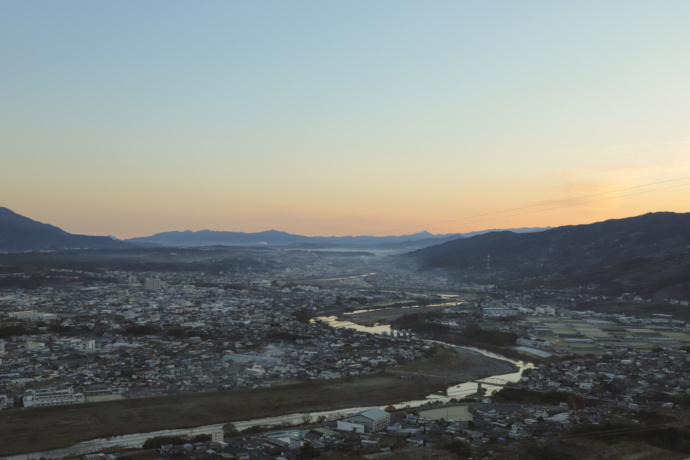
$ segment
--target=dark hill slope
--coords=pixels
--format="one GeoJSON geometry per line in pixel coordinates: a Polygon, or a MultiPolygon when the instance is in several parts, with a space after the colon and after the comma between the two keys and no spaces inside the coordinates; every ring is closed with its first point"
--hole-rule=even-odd
{"type": "Polygon", "coordinates": [[[15,213],[7,208],[0,207],[0,250],[11,252],[33,250],[49,250],[69,248],[113,248],[128,247],[126,243],[108,237],[77,235],[68,233],[55,226],[38,222],[15,213]]]}
{"type": "Polygon", "coordinates": [[[584,225],[560,227],[538,233],[518,234],[510,232],[498,232],[452,241],[411,253],[406,256],[417,260],[423,268],[441,268],[462,272],[462,276],[474,281],[509,284],[554,282],[558,284],[586,284],[640,286],[639,291],[650,290],[652,284],[662,290],[666,284],[683,284],[682,277],[690,274],[688,267],[690,258],[690,213],[682,214],[663,212],[584,225]],[[485,268],[489,254],[491,269],[485,268]]]}

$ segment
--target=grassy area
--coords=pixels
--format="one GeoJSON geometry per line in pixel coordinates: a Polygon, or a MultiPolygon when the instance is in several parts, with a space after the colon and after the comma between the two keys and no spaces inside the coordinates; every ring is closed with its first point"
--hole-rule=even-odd
{"type": "Polygon", "coordinates": [[[290,413],[326,410],[358,406],[393,404],[408,400],[422,397],[445,388],[441,382],[400,379],[392,375],[376,374],[353,379],[343,379],[304,383],[275,388],[181,395],[114,401],[81,405],[6,411],[0,412],[0,430],[3,439],[2,452],[7,455],[25,452],[33,452],[68,446],[85,440],[122,434],[146,432],[164,429],[182,428],[234,421],[247,420],[290,413]]]}
{"type": "Polygon", "coordinates": [[[388,309],[373,310],[345,316],[348,320],[366,326],[372,326],[375,324],[391,324],[398,318],[404,315],[412,312],[421,314],[424,313],[441,312],[449,307],[446,305],[427,305],[429,306],[407,307],[396,307],[388,309]]]}
{"type": "Polygon", "coordinates": [[[498,374],[516,371],[511,364],[501,360],[494,359],[473,351],[461,349],[459,352],[456,348],[450,347],[439,347],[437,354],[430,359],[417,361],[394,368],[401,371],[431,375],[435,375],[446,378],[472,376],[479,378],[498,374]]]}
{"type": "Polygon", "coordinates": [[[447,376],[458,373],[464,373],[473,368],[475,363],[470,363],[471,358],[467,356],[461,355],[453,348],[443,347],[439,347],[437,354],[430,359],[417,361],[396,367],[395,369],[407,372],[420,373],[431,375],[447,376]]]}

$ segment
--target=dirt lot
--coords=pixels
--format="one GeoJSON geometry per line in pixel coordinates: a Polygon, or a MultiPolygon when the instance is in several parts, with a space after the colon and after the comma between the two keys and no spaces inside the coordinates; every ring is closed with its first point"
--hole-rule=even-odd
{"type": "Polygon", "coordinates": [[[421,411],[425,418],[433,420],[437,420],[441,419],[459,421],[467,421],[472,420],[473,416],[469,411],[467,406],[451,406],[442,408],[421,411]]]}

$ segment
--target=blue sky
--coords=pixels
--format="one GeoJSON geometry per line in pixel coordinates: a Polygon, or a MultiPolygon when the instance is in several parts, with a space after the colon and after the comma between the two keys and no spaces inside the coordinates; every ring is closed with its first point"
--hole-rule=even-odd
{"type": "Polygon", "coordinates": [[[380,233],[413,226],[443,233],[484,228],[573,224],[663,210],[687,212],[690,169],[690,60],[686,57],[690,39],[690,3],[683,1],[512,2],[502,1],[446,2],[362,1],[334,2],[161,2],[22,1],[0,3],[0,149],[3,165],[2,204],[22,214],[79,233],[141,236],[159,231],[193,229],[256,231],[272,228],[311,235],[380,233]],[[490,221],[472,220],[473,215],[591,195],[607,199],[490,221]],[[672,190],[659,185],[643,195],[628,196],[616,190],[677,179],[672,190]]]}

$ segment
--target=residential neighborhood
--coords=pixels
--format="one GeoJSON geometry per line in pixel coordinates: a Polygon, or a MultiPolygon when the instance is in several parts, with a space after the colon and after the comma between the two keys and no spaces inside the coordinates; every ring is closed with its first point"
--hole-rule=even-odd
{"type": "MultiPolygon", "coordinates": [[[[490,286],[459,284],[451,278],[429,274],[416,276],[402,269],[373,266],[371,272],[323,263],[322,259],[300,253],[296,259],[276,259],[258,269],[212,275],[180,271],[147,272],[52,270],[59,283],[30,290],[8,288],[0,293],[0,320],[5,325],[0,343],[0,410],[33,410],[38,407],[75,405],[158,396],[279,387],[288,383],[348,378],[381,372],[408,363],[423,362],[435,353],[437,344],[420,324],[436,324],[460,336],[470,328],[514,336],[513,346],[496,349],[525,370],[498,387],[491,379],[474,384],[476,392],[459,398],[437,395],[418,406],[374,408],[336,417],[313,417],[307,427],[268,427],[236,434],[212,432],[212,439],[160,446],[156,453],[167,458],[220,459],[281,459],[303,455],[307,451],[326,456],[344,452],[385,453],[408,449],[445,449],[452,443],[480,451],[496,447],[515,449],[534,441],[544,442],[583,427],[620,419],[636,425],[640,412],[662,410],[672,413],[690,400],[689,350],[690,328],[682,317],[658,313],[645,318],[622,306],[642,303],[646,300],[625,292],[616,298],[597,298],[573,289],[561,291],[535,289],[512,292],[490,286]],[[413,329],[398,329],[373,322],[389,312],[422,312],[413,329]],[[595,309],[601,301],[620,306],[613,312],[595,309]],[[428,416],[436,408],[444,409],[446,416],[428,416]],[[88,275],[89,282],[75,281],[88,275]]],[[[427,373],[397,373],[402,378],[428,378],[427,373]]],[[[667,305],[680,308],[685,300],[667,299],[667,305]]],[[[105,460],[113,454],[91,454],[88,459],[105,460]]]]}
{"type": "Polygon", "coordinates": [[[145,289],[145,283],[133,282],[129,274],[107,273],[108,277],[125,278],[122,283],[96,283],[92,286],[3,293],[0,299],[0,320],[17,323],[30,332],[3,339],[0,361],[0,392],[21,406],[30,406],[152,396],[157,395],[265,387],[291,380],[329,379],[370,373],[397,364],[422,358],[432,347],[410,334],[375,335],[344,328],[334,328],[308,318],[318,306],[332,305],[337,297],[359,297],[359,293],[348,288],[322,290],[312,285],[288,289],[272,283],[249,283],[249,289],[228,289],[194,286],[191,274],[178,276],[190,284],[170,285],[171,277],[154,289],[145,289]],[[37,388],[57,394],[68,390],[84,396],[80,398],[65,397],[41,400],[36,395],[37,388]]]}

